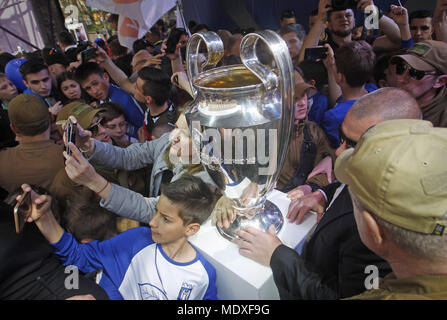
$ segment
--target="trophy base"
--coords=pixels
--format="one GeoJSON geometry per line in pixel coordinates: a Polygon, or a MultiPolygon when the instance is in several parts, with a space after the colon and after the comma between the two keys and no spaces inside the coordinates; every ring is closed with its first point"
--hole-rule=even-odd
{"type": "Polygon", "coordinates": [[[216,227],[219,233],[226,239],[230,241],[238,237],[234,232],[248,226],[253,227],[260,230],[265,232],[268,230],[269,226],[273,224],[275,228],[276,234],[280,231],[283,225],[284,221],[283,215],[277,206],[266,199],[264,207],[260,212],[250,219],[244,216],[238,215],[228,228],[221,228],[217,226],[216,227]]]}

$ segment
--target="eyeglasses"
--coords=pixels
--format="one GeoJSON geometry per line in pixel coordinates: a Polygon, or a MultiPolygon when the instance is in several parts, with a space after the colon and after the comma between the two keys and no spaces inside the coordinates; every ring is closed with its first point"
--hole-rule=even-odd
{"type": "Polygon", "coordinates": [[[437,75],[436,71],[426,71],[418,70],[414,68],[407,64],[404,60],[400,59],[392,59],[389,64],[396,65],[396,75],[400,75],[404,74],[407,69],[410,77],[415,80],[420,80],[426,76],[427,75],[437,75]]]}
{"type": "Polygon", "coordinates": [[[340,124],[338,128],[338,134],[340,142],[340,145],[346,142],[346,146],[349,148],[355,148],[357,142],[350,139],[345,135],[342,129],[342,125],[340,124]]]}
{"type": "Polygon", "coordinates": [[[88,127],[88,130],[92,132],[92,134],[96,134],[98,131],[100,124],[103,120],[103,119],[101,116],[99,119],[88,127]]]}

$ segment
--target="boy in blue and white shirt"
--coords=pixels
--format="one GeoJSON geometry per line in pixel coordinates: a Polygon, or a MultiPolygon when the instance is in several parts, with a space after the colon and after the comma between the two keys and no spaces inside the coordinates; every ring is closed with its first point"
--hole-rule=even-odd
{"type": "MultiPolygon", "coordinates": [[[[198,300],[203,299],[217,299],[216,274],[212,265],[187,241],[187,237],[194,234],[200,229],[200,225],[209,217],[214,205],[213,194],[209,188],[200,178],[185,175],[178,180],[162,187],[162,193],[156,207],[156,212],[149,224],[151,228],[143,227],[128,230],[106,241],[95,241],[84,244],[78,243],[71,234],[64,231],[51,213],[49,196],[40,196],[32,192],[33,201],[40,206],[34,206],[29,222],[34,221],[65,265],[76,265],[83,273],[103,269],[98,282],[106,291],[111,299],[145,300],[164,299],[198,300]]],[[[28,185],[24,185],[23,190],[31,190],[28,185]]]]}

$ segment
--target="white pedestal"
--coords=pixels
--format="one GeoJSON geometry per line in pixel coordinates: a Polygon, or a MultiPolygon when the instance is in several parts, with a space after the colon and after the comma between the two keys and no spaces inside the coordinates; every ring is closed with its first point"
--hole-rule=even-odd
{"type": "MultiPolygon", "coordinates": [[[[270,300],[279,299],[279,295],[273,279],[271,269],[240,255],[237,246],[220,235],[215,227],[211,226],[211,219],[208,219],[197,234],[189,238],[190,242],[195,246],[216,269],[218,294],[219,299],[228,300],[270,300]]],[[[289,223],[286,217],[290,201],[285,194],[274,189],[267,199],[276,204],[281,211],[284,217],[284,224],[278,235],[282,242],[293,249],[303,238],[316,222],[316,214],[308,214],[300,225],[289,223]]]]}

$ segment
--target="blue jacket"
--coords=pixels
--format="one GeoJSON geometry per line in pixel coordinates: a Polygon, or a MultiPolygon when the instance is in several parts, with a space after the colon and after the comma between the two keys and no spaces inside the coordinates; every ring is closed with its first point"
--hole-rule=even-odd
{"type": "MultiPolygon", "coordinates": [[[[330,143],[333,148],[338,148],[340,144],[338,133],[338,127],[342,124],[347,113],[352,106],[357,100],[350,100],[342,101],[342,96],[340,96],[337,101],[337,104],[331,109],[325,112],[321,124],[321,126],[326,133],[328,137],[330,143]]],[[[365,84],[365,88],[369,93],[378,89],[376,85],[371,83],[365,84]]]]}
{"type": "Polygon", "coordinates": [[[196,249],[196,258],[189,262],[179,263],[169,258],[163,250],[161,245],[152,240],[151,230],[145,226],[128,230],[108,240],[102,241],[94,241],[84,244],[78,243],[70,233],[64,232],[60,240],[52,245],[55,252],[65,265],[73,265],[83,272],[87,273],[97,270],[101,270],[99,285],[103,287],[111,299],[122,300],[197,300],[208,299],[217,300],[216,273],[212,265],[196,249]]]}
{"type": "Polygon", "coordinates": [[[125,112],[125,116],[127,123],[127,134],[130,136],[138,139],[137,131],[144,123],[144,112],[141,107],[135,99],[130,95],[122,89],[110,83],[109,94],[109,99],[113,102],[118,103],[124,108],[125,112]]]}

